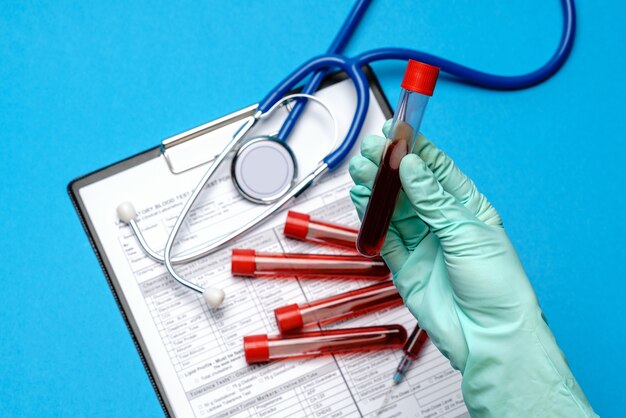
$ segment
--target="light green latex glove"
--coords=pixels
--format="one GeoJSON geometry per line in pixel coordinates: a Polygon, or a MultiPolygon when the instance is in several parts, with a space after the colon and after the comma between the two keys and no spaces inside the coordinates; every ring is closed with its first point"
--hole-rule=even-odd
{"type": "MultiPolygon", "coordinates": [[[[516,252],[506,234],[497,211],[445,154],[420,134],[412,154],[406,156],[400,165],[401,192],[381,254],[394,275],[394,282],[408,307],[436,346],[463,375],[462,388],[464,399],[472,416],[489,417],[510,417],[552,416],[565,417],[596,416],[572,374],[543,316],[535,295],[516,252]]],[[[350,161],[350,173],[356,184],[351,191],[351,196],[361,219],[366,208],[385,142],[383,137],[369,136],[363,141],[361,154],[350,161]]]]}

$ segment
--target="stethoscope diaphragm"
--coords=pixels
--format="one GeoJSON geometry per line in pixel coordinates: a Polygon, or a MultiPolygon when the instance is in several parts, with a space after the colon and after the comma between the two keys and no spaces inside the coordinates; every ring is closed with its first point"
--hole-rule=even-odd
{"type": "Polygon", "coordinates": [[[297,164],[294,154],[286,143],[270,136],[261,136],[250,140],[240,147],[235,156],[231,168],[232,178],[235,185],[243,197],[255,203],[268,204],[272,203],[287,193],[291,188],[297,176],[297,164]]]}

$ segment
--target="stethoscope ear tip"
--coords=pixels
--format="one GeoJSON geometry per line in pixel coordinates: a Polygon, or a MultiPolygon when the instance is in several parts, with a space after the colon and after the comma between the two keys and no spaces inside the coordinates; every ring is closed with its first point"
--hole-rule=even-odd
{"type": "Polygon", "coordinates": [[[203,298],[210,307],[215,308],[219,307],[223,303],[225,296],[224,290],[213,288],[205,288],[202,294],[203,298]]]}
{"type": "Polygon", "coordinates": [[[119,219],[123,222],[127,224],[132,220],[136,218],[137,214],[133,204],[129,202],[122,202],[117,208],[117,214],[119,219]]]}

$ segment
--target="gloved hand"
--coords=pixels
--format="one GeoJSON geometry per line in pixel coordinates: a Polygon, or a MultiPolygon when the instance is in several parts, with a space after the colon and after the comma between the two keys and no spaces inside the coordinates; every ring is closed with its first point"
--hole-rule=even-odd
{"type": "MultiPolygon", "coordinates": [[[[400,168],[401,191],[381,255],[394,275],[394,282],[409,309],[437,347],[463,375],[462,390],[465,402],[472,416],[492,417],[523,416],[554,416],[567,417],[596,416],[572,374],[547,324],[516,252],[503,229],[501,218],[495,209],[448,157],[420,134],[413,151],[402,160],[400,168]]],[[[360,218],[364,215],[386,139],[376,136],[367,136],[363,141],[360,155],[350,161],[350,173],[356,184],[350,192],[360,218]]]]}

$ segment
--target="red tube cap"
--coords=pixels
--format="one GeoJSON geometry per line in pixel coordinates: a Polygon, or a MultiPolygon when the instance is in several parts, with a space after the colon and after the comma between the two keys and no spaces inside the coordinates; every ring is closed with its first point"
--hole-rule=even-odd
{"type": "Polygon", "coordinates": [[[269,361],[269,348],[268,339],[267,335],[263,334],[263,335],[244,336],[244,351],[246,362],[250,364],[269,361]]]}
{"type": "Polygon", "coordinates": [[[255,251],[248,249],[232,249],[231,271],[233,275],[246,276],[250,276],[254,277],[255,269],[256,271],[255,255],[255,251]]]}
{"type": "Polygon", "coordinates": [[[290,238],[302,240],[305,240],[308,233],[310,219],[310,215],[297,212],[289,211],[287,217],[286,222],[284,228],[284,235],[290,238]]]}
{"type": "Polygon", "coordinates": [[[293,304],[278,308],[274,311],[277,324],[282,335],[283,334],[295,330],[303,328],[303,319],[299,308],[297,304],[293,304]]]}
{"type": "Polygon", "coordinates": [[[401,86],[404,89],[426,95],[432,96],[436,84],[440,69],[439,67],[434,66],[413,60],[409,60],[408,63],[401,86]]]}

